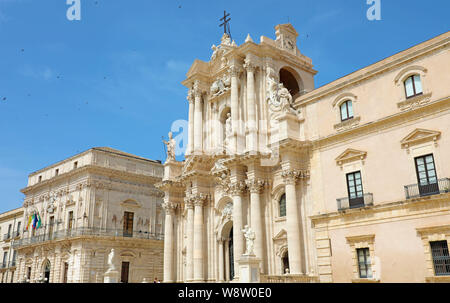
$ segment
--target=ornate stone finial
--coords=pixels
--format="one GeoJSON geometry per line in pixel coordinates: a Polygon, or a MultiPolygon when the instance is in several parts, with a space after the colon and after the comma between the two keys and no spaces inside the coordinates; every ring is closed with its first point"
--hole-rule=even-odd
{"type": "Polygon", "coordinates": [[[231,46],[229,45],[231,45],[231,41],[230,36],[226,33],[224,33],[221,39],[221,45],[231,46]]]}
{"type": "Polygon", "coordinates": [[[254,242],[256,238],[255,233],[247,224],[242,231],[246,240],[246,252],[243,254],[247,256],[251,256],[255,255],[254,252],[254,242]]]}
{"type": "Polygon", "coordinates": [[[172,132],[169,132],[169,141],[162,140],[167,147],[167,158],[166,163],[169,162],[176,161],[175,154],[176,140],[174,139],[173,138],[172,132]]]}
{"type": "Polygon", "coordinates": [[[237,45],[235,41],[233,39],[231,46],[236,47],[237,47],[237,45]]]}
{"type": "Polygon", "coordinates": [[[246,44],[248,42],[253,42],[252,38],[251,38],[250,34],[248,34],[245,40],[246,44]]]}

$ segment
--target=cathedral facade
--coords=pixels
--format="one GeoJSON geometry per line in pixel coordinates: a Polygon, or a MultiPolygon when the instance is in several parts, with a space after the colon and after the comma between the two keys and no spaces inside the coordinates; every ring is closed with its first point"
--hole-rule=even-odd
{"type": "Polygon", "coordinates": [[[239,262],[245,251],[244,228],[249,227],[255,232],[254,249],[262,282],[401,282],[450,281],[450,261],[448,251],[450,236],[450,99],[449,95],[450,71],[449,32],[443,34],[318,88],[314,86],[315,70],[310,59],[301,53],[297,41],[298,34],[291,24],[276,25],[276,40],[263,36],[257,44],[249,36],[240,47],[225,33],[219,46],[214,45],[210,62],[195,60],[182,84],[188,88],[189,116],[188,148],[183,163],[169,157],[164,166],[164,179],[156,185],[165,192],[163,207],[165,211],[164,282],[241,282],[239,262]]]}

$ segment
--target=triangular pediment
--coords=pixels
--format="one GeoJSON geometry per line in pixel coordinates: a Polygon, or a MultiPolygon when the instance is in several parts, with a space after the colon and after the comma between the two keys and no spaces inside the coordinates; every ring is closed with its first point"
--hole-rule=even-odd
{"type": "Polygon", "coordinates": [[[283,229],[274,237],[273,238],[274,241],[284,240],[287,239],[287,233],[285,229],[283,229]]]}
{"type": "Polygon", "coordinates": [[[406,148],[412,145],[428,141],[434,141],[436,142],[439,138],[441,134],[441,132],[432,130],[422,129],[416,129],[405,137],[405,138],[401,140],[401,143],[402,147],[406,147],[406,148]]]}
{"type": "Polygon", "coordinates": [[[354,149],[347,149],[340,155],[335,159],[338,165],[339,165],[346,162],[350,162],[358,160],[362,160],[367,156],[367,152],[354,149]]]}

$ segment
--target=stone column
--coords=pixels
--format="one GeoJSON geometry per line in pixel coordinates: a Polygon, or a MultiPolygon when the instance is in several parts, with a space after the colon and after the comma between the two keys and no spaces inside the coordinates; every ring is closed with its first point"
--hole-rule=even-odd
{"type": "Polygon", "coordinates": [[[257,147],[256,128],[257,130],[256,121],[255,94],[254,81],[254,73],[256,68],[252,60],[248,57],[245,61],[244,67],[247,72],[247,106],[248,112],[247,129],[249,136],[247,148],[248,151],[256,151],[257,147]]]}
{"type": "Polygon", "coordinates": [[[230,69],[231,79],[231,110],[232,132],[232,139],[229,148],[233,154],[237,152],[237,146],[238,140],[237,138],[239,130],[239,78],[240,68],[234,64],[230,69]]]}
{"type": "Polygon", "coordinates": [[[202,96],[201,91],[199,85],[199,81],[195,81],[194,86],[195,105],[194,114],[194,152],[202,152],[203,136],[202,137],[203,130],[203,121],[202,100],[202,96]]]}
{"type": "Polygon", "coordinates": [[[233,242],[234,268],[235,274],[234,279],[239,281],[239,265],[238,261],[244,252],[244,239],[242,231],[243,227],[242,201],[242,196],[245,188],[245,184],[242,180],[237,182],[231,185],[231,190],[233,198],[233,242]]]}
{"type": "MultiPolygon", "coordinates": [[[[251,219],[250,226],[255,233],[255,245],[254,249],[256,257],[262,261],[263,259],[263,251],[264,235],[262,223],[262,218],[260,196],[261,191],[264,186],[265,182],[263,180],[255,179],[252,180],[247,180],[247,185],[249,189],[250,193],[250,210],[251,214],[250,221],[251,219]]],[[[261,262],[261,269],[263,272],[263,263],[265,262],[261,262]]]]}
{"type": "Polygon", "coordinates": [[[219,260],[218,259],[219,269],[219,273],[218,282],[223,282],[224,280],[224,246],[223,244],[224,242],[222,238],[221,237],[218,241],[218,246],[219,252],[218,256],[219,260]]]}
{"type": "Polygon", "coordinates": [[[194,96],[192,95],[192,91],[190,91],[189,94],[188,98],[189,104],[189,113],[188,132],[188,146],[187,150],[188,150],[187,154],[189,154],[193,153],[194,149],[194,109],[195,111],[194,104],[194,96]]]}
{"type": "Polygon", "coordinates": [[[284,171],[282,175],[285,184],[286,200],[286,222],[287,236],[288,248],[289,266],[290,274],[302,274],[303,271],[301,259],[302,258],[301,251],[301,247],[300,243],[301,239],[299,215],[299,203],[297,203],[296,190],[296,185],[299,174],[297,171],[289,170],[291,171],[284,171]]]}
{"type": "Polygon", "coordinates": [[[174,215],[175,205],[169,202],[170,203],[164,203],[163,206],[166,215],[165,218],[165,224],[164,247],[164,282],[169,283],[174,282],[174,278],[173,274],[174,268],[174,259],[173,255],[174,245],[174,241],[173,237],[174,233],[174,229],[173,225],[175,220],[173,219],[174,215]]]}
{"type": "Polygon", "coordinates": [[[193,270],[194,282],[204,282],[203,260],[203,234],[204,230],[203,223],[203,206],[206,198],[207,197],[203,195],[199,195],[195,197],[194,206],[194,228],[193,259],[193,263],[194,267],[193,270]]]}
{"type": "Polygon", "coordinates": [[[192,200],[188,199],[185,202],[185,206],[187,210],[187,232],[186,255],[186,281],[189,282],[193,280],[193,252],[194,230],[194,205],[192,200]]]}

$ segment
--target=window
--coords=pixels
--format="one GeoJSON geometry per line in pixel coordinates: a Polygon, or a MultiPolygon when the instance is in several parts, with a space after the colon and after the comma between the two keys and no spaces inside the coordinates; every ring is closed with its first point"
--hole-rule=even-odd
{"type": "Polygon", "coordinates": [[[450,275],[450,259],[447,241],[436,241],[434,242],[430,242],[435,273],[436,276],[450,275]]]}
{"type": "Polygon", "coordinates": [[[74,162],[73,168],[76,169],[77,169],[78,165],[78,162],[74,162]]]}
{"type": "Polygon", "coordinates": [[[49,226],[48,235],[49,239],[52,239],[53,234],[54,222],[54,216],[51,216],[49,220],[49,226]]]}
{"type": "Polygon", "coordinates": [[[133,233],[133,225],[134,213],[130,212],[124,212],[124,219],[123,232],[123,236],[126,237],[132,237],[133,233]]]}
{"type": "Polygon", "coordinates": [[[439,193],[438,179],[437,178],[433,155],[432,154],[428,155],[415,158],[416,172],[417,173],[419,192],[421,196],[437,194],[439,193]]]}
{"type": "Polygon", "coordinates": [[[55,176],[58,176],[59,174],[59,169],[56,169],[55,172],[55,176]]]}
{"type": "Polygon", "coordinates": [[[7,238],[8,240],[11,236],[11,234],[12,224],[9,224],[8,229],[7,238]]]}
{"type": "Polygon", "coordinates": [[[419,75],[413,75],[405,80],[404,84],[405,86],[406,97],[409,98],[419,95],[423,93],[422,87],[421,80],[419,75]]]}
{"type": "Polygon", "coordinates": [[[348,120],[353,118],[353,108],[352,101],[348,100],[346,101],[340,105],[341,121],[343,121],[348,120]]]}
{"type": "Polygon", "coordinates": [[[64,264],[63,277],[63,283],[67,283],[68,269],[69,265],[66,261],[64,264]]]}
{"type": "Polygon", "coordinates": [[[16,237],[20,236],[20,235],[21,229],[20,231],[21,227],[21,222],[18,222],[17,224],[16,237]]]}
{"type": "Polygon", "coordinates": [[[122,262],[121,275],[121,282],[124,283],[128,283],[129,273],[129,262],[122,262]]]}
{"type": "Polygon", "coordinates": [[[288,274],[289,268],[289,262],[288,251],[286,251],[283,256],[282,258],[283,272],[281,273],[285,274],[288,274]]]}
{"type": "Polygon", "coordinates": [[[10,283],[14,283],[14,275],[15,271],[12,271],[11,274],[11,278],[10,283]]]}
{"type": "Polygon", "coordinates": [[[279,216],[281,217],[285,217],[286,215],[286,196],[287,195],[283,194],[280,199],[279,202],[279,216]]]}
{"type": "Polygon", "coordinates": [[[357,249],[357,256],[358,260],[359,276],[361,278],[372,278],[372,274],[370,257],[369,248],[361,248],[357,249]]]}
{"type": "Polygon", "coordinates": [[[17,251],[15,250],[13,251],[12,266],[15,266],[16,264],[15,265],[17,256],[17,251]]]}
{"type": "Polygon", "coordinates": [[[31,278],[31,267],[30,265],[27,269],[27,279],[30,280],[31,278]]]}
{"type": "Polygon", "coordinates": [[[68,230],[70,231],[72,229],[73,225],[73,211],[70,211],[68,215],[68,230]]]}
{"type": "Polygon", "coordinates": [[[356,208],[364,206],[364,200],[362,184],[361,173],[360,171],[356,172],[355,172],[347,174],[347,186],[348,190],[349,204],[350,208],[356,208]]]}
{"type": "Polygon", "coordinates": [[[38,182],[41,182],[42,180],[42,176],[39,176],[38,178],[38,182]]]}
{"type": "Polygon", "coordinates": [[[2,268],[5,268],[6,267],[7,259],[7,252],[4,252],[2,264],[2,268]]]}

